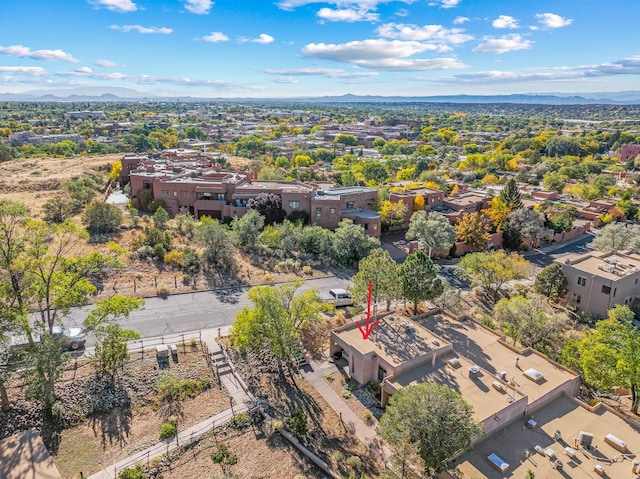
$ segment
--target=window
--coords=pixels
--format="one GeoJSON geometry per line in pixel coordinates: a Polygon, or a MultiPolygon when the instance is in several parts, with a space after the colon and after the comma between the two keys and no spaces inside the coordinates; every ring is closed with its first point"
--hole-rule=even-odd
{"type": "MultiPolygon", "coordinates": [[[[330,208],[330,214],[333,215],[334,215],[336,210],[334,209],[336,208],[330,208]]],[[[636,282],[637,284],[637,279],[636,282]]]]}
{"type": "Polygon", "coordinates": [[[577,282],[577,284],[582,286],[586,286],[586,278],[579,276],[577,282]]]}
{"type": "Polygon", "coordinates": [[[369,224],[368,223],[364,223],[364,229],[366,232],[369,228],[369,224]]]}
{"type": "Polygon", "coordinates": [[[575,302],[578,304],[580,304],[581,300],[581,295],[577,295],[575,302]]]}
{"type": "Polygon", "coordinates": [[[173,190],[173,196],[176,197],[178,196],[178,194],[177,190],[173,190]]]}
{"type": "Polygon", "coordinates": [[[300,205],[299,201],[290,201],[289,204],[290,209],[298,209],[300,205]]]}
{"type": "Polygon", "coordinates": [[[616,296],[617,288],[614,288],[613,293],[613,297],[614,297],[616,296]]]}
{"type": "Polygon", "coordinates": [[[322,208],[316,208],[316,217],[321,217],[322,215],[322,208]]]}
{"type": "Polygon", "coordinates": [[[346,209],[353,209],[354,207],[354,202],[352,201],[348,201],[346,204],[346,209]]]}
{"type": "Polygon", "coordinates": [[[187,191],[181,191],[180,193],[180,197],[183,198],[184,198],[188,197],[188,193],[190,192],[187,191]]]}
{"type": "Polygon", "coordinates": [[[162,197],[164,198],[168,198],[170,194],[168,190],[163,190],[162,193],[162,197]]]}
{"type": "Polygon", "coordinates": [[[377,223],[374,223],[373,227],[374,231],[377,231],[378,227],[377,223]]]}
{"type": "Polygon", "coordinates": [[[379,367],[378,370],[378,381],[380,381],[380,382],[384,380],[387,374],[387,371],[381,367],[379,367]]]}
{"type": "Polygon", "coordinates": [[[611,293],[611,287],[606,285],[603,285],[601,291],[603,294],[607,294],[607,295],[611,293]]]}
{"type": "Polygon", "coordinates": [[[223,193],[218,193],[217,196],[217,200],[220,201],[224,201],[225,199],[225,197],[223,193]]]}

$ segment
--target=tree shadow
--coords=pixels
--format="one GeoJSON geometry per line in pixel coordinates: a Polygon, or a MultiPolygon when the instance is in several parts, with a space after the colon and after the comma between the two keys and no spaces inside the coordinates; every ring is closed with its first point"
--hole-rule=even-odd
{"type": "Polygon", "coordinates": [[[116,407],[108,412],[95,415],[90,418],[90,425],[93,431],[95,437],[100,437],[103,449],[115,444],[122,448],[127,444],[127,439],[130,433],[131,428],[132,414],[130,407],[116,407]]]}
{"type": "Polygon", "coordinates": [[[163,401],[159,404],[157,412],[164,421],[167,421],[169,418],[174,417],[178,419],[184,419],[184,414],[183,401],[179,398],[168,398],[163,401]]]}

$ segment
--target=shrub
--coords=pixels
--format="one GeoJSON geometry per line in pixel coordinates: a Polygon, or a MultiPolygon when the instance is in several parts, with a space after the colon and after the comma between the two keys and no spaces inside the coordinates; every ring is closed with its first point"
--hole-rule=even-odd
{"type": "Polygon", "coordinates": [[[327,374],[325,377],[329,382],[333,382],[335,379],[331,374],[327,374]]]}
{"type": "Polygon", "coordinates": [[[140,466],[136,466],[135,468],[127,468],[120,472],[117,479],[146,479],[146,475],[140,466]]]}
{"type": "Polygon", "coordinates": [[[342,393],[343,398],[348,399],[352,397],[352,393],[348,389],[344,389],[343,388],[342,393]]]}
{"type": "Polygon", "coordinates": [[[337,450],[332,453],[332,458],[335,463],[339,463],[343,461],[345,457],[343,453],[341,451],[337,450]]]}
{"type": "Polygon", "coordinates": [[[303,274],[308,275],[312,275],[313,273],[313,269],[311,266],[307,265],[306,265],[302,267],[302,270],[303,274]]]}
{"type": "Polygon", "coordinates": [[[283,421],[275,419],[269,419],[265,424],[265,430],[269,436],[277,432],[281,429],[284,425],[283,421]]]}
{"type": "Polygon", "coordinates": [[[381,388],[380,381],[376,380],[374,380],[373,382],[372,380],[370,387],[371,391],[375,396],[379,396],[381,392],[381,388]]]}
{"type": "Polygon", "coordinates": [[[175,436],[177,432],[177,429],[175,425],[168,422],[164,423],[160,426],[159,434],[160,438],[161,439],[167,439],[171,438],[175,436]]]}
{"type": "Polygon", "coordinates": [[[308,426],[307,417],[303,410],[299,408],[295,408],[292,412],[290,417],[287,422],[287,426],[296,436],[301,437],[306,435],[308,431],[308,426]]]}
{"type": "Polygon", "coordinates": [[[135,250],[131,255],[132,259],[136,259],[143,260],[152,258],[154,255],[154,251],[152,247],[151,246],[145,245],[135,250]]]}
{"type": "Polygon", "coordinates": [[[357,456],[351,456],[345,460],[346,464],[354,469],[358,469],[362,466],[362,462],[360,458],[357,456]]]}
{"type": "Polygon", "coordinates": [[[235,416],[230,421],[231,425],[237,429],[241,429],[248,426],[251,422],[251,418],[248,414],[244,413],[240,413],[235,416]]]}
{"type": "Polygon", "coordinates": [[[266,283],[268,283],[272,281],[273,280],[273,276],[269,273],[266,273],[263,277],[263,281],[266,283]]]}
{"type": "Polygon", "coordinates": [[[157,289],[157,296],[161,297],[162,298],[166,298],[170,293],[168,286],[164,285],[160,285],[157,289]]]}
{"type": "Polygon", "coordinates": [[[181,253],[175,250],[171,250],[164,255],[163,260],[164,263],[171,264],[176,266],[180,266],[182,258],[181,257],[181,253]]]}
{"type": "Polygon", "coordinates": [[[363,419],[367,425],[373,422],[373,415],[371,411],[369,410],[365,410],[363,414],[363,419]]]}
{"type": "Polygon", "coordinates": [[[490,329],[495,330],[498,328],[497,324],[493,319],[486,315],[481,315],[480,320],[481,324],[490,329]]]}

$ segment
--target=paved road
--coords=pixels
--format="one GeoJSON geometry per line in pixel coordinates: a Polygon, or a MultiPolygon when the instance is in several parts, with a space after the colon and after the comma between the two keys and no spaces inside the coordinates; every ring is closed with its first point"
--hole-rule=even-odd
{"type": "MultiPolygon", "coordinates": [[[[137,331],[144,337],[156,337],[172,334],[220,327],[230,325],[239,311],[245,306],[251,306],[247,296],[248,288],[236,288],[229,290],[222,290],[199,292],[176,295],[170,295],[167,299],[155,298],[147,298],[144,310],[134,311],[129,318],[119,321],[123,327],[137,331]]],[[[335,277],[307,280],[301,289],[317,288],[321,291],[327,291],[334,287],[347,287],[351,284],[348,279],[335,277]]],[[[67,327],[80,326],[85,317],[88,307],[75,309],[63,322],[67,327]]],[[[88,337],[87,347],[92,346],[94,338],[88,337]]]]}

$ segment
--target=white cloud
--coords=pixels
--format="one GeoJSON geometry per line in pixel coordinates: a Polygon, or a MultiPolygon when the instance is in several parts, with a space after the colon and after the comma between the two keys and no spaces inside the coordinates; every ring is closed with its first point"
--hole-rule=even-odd
{"type": "Polygon", "coordinates": [[[273,36],[263,33],[256,38],[239,37],[238,40],[241,43],[248,43],[246,42],[252,43],[267,44],[271,43],[275,40],[273,36]]]}
{"type": "Polygon", "coordinates": [[[492,26],[497,29],[515,29],[519,28],[518,22],[514,17],[506,15],[501,15],[492,22],[492,26]]]}
{"type": "Polygon", "coordinates": [[[96,60],[95,64],[98,66],[105,67],[114,67],[121,66],[116,62],[104,59],[98,59],[100,60],[96,60]]]}
{"type": "Polygon", "coordinates": [[[379,75],[375,72],[350,72],[340,69],[310,68],[304,68],[300,69],[286,69],[282,70],[268,69],[263,71],[270,75],[301,76],[320,76],[330,78],[356,78],[371,77],[379,75]]]}
{"type": "Polygon", "coordinates": [[[110,29],[126,32],[136,31],[141,34],[161,34],[165,35],[173,33],[173,29],[166,27],[146,27],[139,25],[124,25],[120,26],[116,25],[111,25],[110,29]]]}
{"type": "Polygon", "coordinates": [[[523,39],[521,35],[517,34],[511,34],[501,37],[483,37],[483,42],[471,51],[475,53],[496,53],[501,54],[512,51],[523,50],[531,48],[533,42],[530,40],[523,39]]]}
{"type": "Polygon", "coordinates": [[[47,71],[40,67],[18,66],[0,66],[0,72],[7,73],[11,73],[29,76],[41,77],[47,75],[47,71]]]}
{"type": "Polygon", "coordinates": [[[570,25],[573,21],[573,19],[568,19],[556,14],[550,13],[542,13],[534,15],[538,19],[539,23],[548,28],[559,28],[564,27],[570,25]]]}
{"type": "Polygon", "coordinates": [[[323,43],[313,44],[308,44],[301,50],[304,56],[344,62],[356,62],[366,60],[376,60],[386,58],[408,57],[415,54],[430,50],[433,50],[433,46],[415,41],[401,41],[395,40],[391,41],[379,39],[371,39],[360,41],[354,41],[342,44],[327,44],[323,43]]]}
{"type": "Polygon", "coordinates": [[[185,0],[185,9],[190,12],[196,14],[208,14],[210,10],[214,3],[210,0],[185,0]]]}
{"type": "Polygon", "coordinates": [[[390,23],[379,26],[377,33],[382,37],[402,40],[419,41],[432,41],[447,44],[460,44],[472,40],[474,36],[464,33],[466,30],[459,28],[448,29],[440,25],[425,25],[421,27],[409,24],[403,24],[390,23]]]}
{"type": "Polygon", "coordinates": [[[89,3],[97,7],[103,7],[111,11],[122,13],[134,12],[134,11],[138,10],[138,6],[130,0],[89,0],[89,3]]]}
{"type": "Polygon", "coordinates": [[[408,59],[407,57],[423,52],[437,50],[439,46],[415,41],[407,41],[375,39],[349,42],[344,44],[307,44],[302,50],[303,56],[354,64],[365,68],[398,71],[429,70],[434,69],[464,68],[466,65],[454,58],[418,59],[408,59]]]}
{"type": "MultiPolygon", "coordinates": [[[[339,8],[355,8],[366,11],[376,9],[378,5],[383,4],[390,3],[397,0],[282,0],[277,3],[278,7],[284,10],[292,10],[298,7],[318,3],[328,4],[337,6],[339,8]]],[[[417,0],[398,0],[401,2],[407,4],[412,4],[417,0]]],[[[453,1],[451,0],[443,0],[446,1],[453,1]]],[[[458,0],[452,0],[457,2],[458,0]]]]}
{"type": "Polygon", "coordinates": [[[465,23],[470,21],[470,18],[463,16],[458,16],[453,20],[453,24],[457,24],[456,25],[465,23]]]}
{"type": "Polygon", "coordinates": [[[361,61],[357,63],[359,66],[373,69],[393,71],[416,71],[439,70],[459,69],[468,67],[464,63],[454,58],[413,59],[406,59],[391,58],[387,59],[366,61],[361,61]]]}
{"type": "Polygon", "coordinates": [[[409,15],[409,11],[408,10],[403,8],[403,9],[398,10],[395,14],[397,16],[402,17],[406,17],[409,15]]]}
{"type": "Polygon", "coordinates": [[[299,81],[293,78],[274,78],[270,80],[274,83],[281,84],[297,84],[298,82],[299,81]]]}
{"type": "Polygon", "coordinates": [[[439,0],[432,2],[428,3],[429,6],[439,6],[446,9],[457,7],[461,0],[439,0]]]}
{"type": "Polygon", "coordinates": [[[93,73],[93,71],[91,68],[84,66],[86,67],[81,67],[75,70],[76,72],[83,73],[93,73]]]}
{"type": "Polygon", "coordinates": [[[332,9],[324,7],[317,12],[318,17],[324,20],[336,22],[339,21],[349,22],[350,23],[360,21],[377,21],[379,18],[379,14],[368,12],[363,10],[349,9],[332,9]]]}
{"type": "Polygon", "coordinates": [[[76,63],[79,61],[70,54],[59,49],[52,50],[48,49],[36,50],[33,51],[28,47],[20,45],[13,45],[6,47],[0,46],[0,54],[2,54],[17,57],[21,57],[49,61],[62,61],[72,63],[76,63]]]}
{"type": "Polygon", "coordinates": [[[202,37],[201,40],[212,43],[224,42],[229,41],[229,37],[223,33],[221,32],[211,32],[210,34],[202,37]]]}

